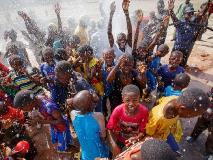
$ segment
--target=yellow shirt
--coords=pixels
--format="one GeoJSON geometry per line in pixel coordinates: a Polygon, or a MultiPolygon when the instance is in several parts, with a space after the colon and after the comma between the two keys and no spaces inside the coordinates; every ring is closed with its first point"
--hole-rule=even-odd
{"type": "Polygon", "coordinates": [[[178,98],[175,96],[170,96],[168,97],[164,97],[159,100],[160,103],[152,109],[149,116],[149,120],[147,125],[146,126],[146,133],[151,136],[157,138],[164,140],[166,140],[169,134],[172,133],[175,138],[178,143],[180,141],[183,134],[182,128],[181,125],[179,118],[179,116],[177,116],[174,118],[170,119],[166,119],[163,114],[163,110],[165,105],[172,100],[178,98]]]}
{"type": "MultiPolygon", "coordinates": [[[[102,82],[100,81],[95,77],[94,76],[90,82],[95,88],[99,95],[102,96],[104,95],[104,87],[102,82]]],[[[92,58],[89,63],[89,67],[91,71],[94,67],[95,67],[98,62],[98,59],[94,58],[92,58]]],[[[84,74],[84,78],[87,79],[87,73],[85,72],[84,74]]],[[[86,67],[84,63],[84,72],[85,70],[86,71],[86,67]]]]}

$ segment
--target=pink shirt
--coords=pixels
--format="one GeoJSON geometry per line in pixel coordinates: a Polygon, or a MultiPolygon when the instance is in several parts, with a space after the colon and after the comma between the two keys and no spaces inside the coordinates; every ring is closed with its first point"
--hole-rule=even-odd
{"type": "Polygon", "coordinates": [[[110,117],[109,121],[107,125],[107,129],[112,130],[116,136],[117,140],[123,143],[125,143],[125,140],[129,139],[131,137],[136,136],[140,133],[145,133],[145,129],[148,119],[148,110],[144,105],[140,104],[138,108],[138,113],[137,111],[136,115],[132,116],[127,115],[125,109],[125,104],[121,104],[115,108],[110,117]]]}

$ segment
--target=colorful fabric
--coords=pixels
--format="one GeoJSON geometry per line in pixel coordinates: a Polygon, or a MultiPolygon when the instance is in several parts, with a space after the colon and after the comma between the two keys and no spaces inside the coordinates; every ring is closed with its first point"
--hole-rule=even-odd
{"type": "Polygon", "coordinates": [[[125,144],[125,140],[130,139],[128,138],[136,136],[140,133],[144,133],[145,132],[145,128],[148,120],[148,110],[145,106],[141,104],[138,106],[138,110],[136,114],[133,116],[131,116],[127,115],[125,107],[125,104],[121,104],[115,108],[110,117],[109,121],[107,125],[107,129],[112,130],[113,130],[117,140],[122,143],[125,144]]]}
{"type": "MultiPolygon", "coordinates": [[[[42,63],[40,66],[40,71],[43,77],[47,78],[49,80],[55,80],[55,74],[54,70],[55,68],[55,64],[51,66],[46,63],[42,63]]],[[[50,88],[52,84],[48,83],[48,87],[50,88]]]]}
{"type": "MultiPolygon", "coordinates": [[[[69,123],[68,119],[64,116],[63,117],[63,121],[53,125],[52,123],[51,126],[51,136],[53,144],[58,143],[58,151],[66,151],[68,148],[68,146],[71,142],[71,134],[69,128],[69,123]]],[[[55,120],[53,116],[52,117],[52,112],[55,111],[59,111],[59,107],[54,103],[45,99],[41,99],[42,103],[40,109],[39,107],[39,111],[44,118],[44,119],[49,120],[55,120]]]]}
{"type": "Polygon", "coordinates": [[[182,128],[181,125],[179,118],[179,116],[177,116],[174,118],[168,119],[164,117],[163,110],[165,105],[172,100],[173,100],[177,98],[176,96],[172,96],[168,97],[164,97],[159,100],[159,104],[152,109],[150,113],[148,122],[146,126],[146,131],[147,135],[152,136],[152,137],[161,139],[166,141],[170,133],[174,136],[176,141],[178,142],[180,141],[183,134],[182,128]]]}
{"type": "Polygon", "coordinates": [[[29,77],[23,74],[19,74],[13,70],[11,72],[10,70],[9,76],[12,80],[13,84],[19,88],[19,90],[32,90],[35,95],[36,95],[44,93],[44,92],[41,86],[36,85],[33,81],[31,81],[29,77]]]}
{"type": "Polygon", "coordinates": [[[98,122],[94,117],[94,113],[89,113],[84,115],[80,114],[76,111],[73,111],[72,114],[74,115],[73,124],[75,130],[80,143],[82,153],[81,158],[81,160],[93,160],[98,157],[102,158],[106,158],[109,157],[109,151],[108,147],[104,143],[100,136],[101,130],[100,126],[98,122]]]}
{"type": "Polygon", "coordinates": [[[182,92],[181,90],[174,90],[172,86],[167,86],[164,91],[163,96],[167,96],[165,97],[170,96],[179,96],[183,93],[182,92]]]}
{"type": "Polygon", "coordinates": [[[172,82],[177,74],[183,73],[185,72],[183,67],[179,66],[177,67],[175,71],[171,71],[170,72],[169,67],[168,65],[165,65],[161,66],[158,70],[158,75],[162,77],[162,82],[164,82],[164,88],[170,85],[172,85],[172,82]]]}

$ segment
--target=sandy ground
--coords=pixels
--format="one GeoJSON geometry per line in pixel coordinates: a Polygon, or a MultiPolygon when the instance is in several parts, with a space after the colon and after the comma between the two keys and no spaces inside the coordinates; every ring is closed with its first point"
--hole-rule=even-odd
{"type": "MultiPolygon", "coordinates": [[[[207,39],[213,36],[213,32],[207,31],[203,36],[202,41],[196,42],[195,46],[189,59],[188,65],[195,68],[197,67],[201,70],[195,69],[189,72],[192,79],[189,87],[199,87],[207,92],[213,85],[213,39],[207,39]]],[[[0,13],[1,23],[0,21],[1,34],[3,30],[18,26],[19,29],[23,29],[19,25],[19,23],[24,23],[16,16],[15,17],[12,15],[16,15],[17,10],[33,11],[37,15],[39,16],[41,22],[45,22],[46,25],[51,21],[55,21],[55,17],[52,5],[41,3],[28,7],[24,6],[20,6],[10,12],[12,17],[13,24],[5,26],[8,16],[5,20],[5,14],[6,10],[1,10],[0,13]]],[[[86,14],[90,16],[96,21],[99,16],[98,5],[98,1],[94,0],[64,0],[60,2],[62,6],[62,20],[65,22],[70,15],[75,16],[79,15],[86,14]]],[[[189,135],[193,128],[196,121],[196,117],[191,119],[183,119],[184,136],[182,141],[180,145],[184,154],[184,156],[180,159],[187,160],[200,160],[203,158],[202,155],[204,152],[204,145],[207,132],[203,133],[200,137],[195,143],[190,145],[185,142],[185,136],[189,135]]],[[[130,12],[141,7],[146,15],[149,11],[156,10],[156,0],[132,0],[131,3],[130,12]]],[[[38,159],[44,159],[53,160],[58,159],[58,154],[51,154],[52,152],[53,151],[43,152],[47,149],[44,149],[39,155],[38,159]],[[50,154],[52,157],[47,158],[50,154]]],[[[48,133],[48,129],[44,129],[41,133],[39,130],[39,134],[35,138],[45,142],[42,144],[37,144],[38,146],[42,145],[46,145],[46,148],[51,142],[44,135],[48,133]]],[[[172,38],[174,28],[169,27],[168,34],[166,42],[170,47],[171,50],[174,43],[170,41],[172,38]]],[[[195,5],[195,10],[197,10],[199,5],[205,0],[191,0],[195,5]]],[[[31,62],[33,62],[33,65],[36,66],[35,59],[32,52],[28,50],[31,62]]],[[[0,46],[0,50],[4,51],[5,44],[3,40],[0,46]]],[[[213,15],[209,22],[209,26],[213,28],[213,15]]],[[[162,60],[163,64],[168,62],[168,56],[162,60]]],[[[184,0],[179,0],[175,3],[177,7],[184,0]]],[[[46,26],[42,26],[45,28],[46,26]]]]}

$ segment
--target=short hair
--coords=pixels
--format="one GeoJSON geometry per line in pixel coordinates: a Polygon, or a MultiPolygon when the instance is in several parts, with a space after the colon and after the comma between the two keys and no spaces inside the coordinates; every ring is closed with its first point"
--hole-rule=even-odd
{"type": "Polygon", "coordinates": [[[34,99],[35,101],[35,96],[33,92],[34,91],[28,90],[22,90],[20,91],[16,94],[13,102],[14,106],[18,108],[22,108],[33,101],[34,99]]]}
{"type": "Polygon", "coordinates": [[[149,140],[145,140],[141,147],[141,158],[144,160],[176,160],[176,156],[174,152],[173,152],[169,146],[165,141],[157,139],[147,139],[149,140]]]}
{"type": "Polygon", "coordinates": [[[122,91],[122,95],[125,95],[127,93],[132,92],[137,94],[140,95],[140,90],[138,86],[131,84],[130,85],[126,85],[123,89],[122,91]]]}
{"type": "Polygon", "coordinates": [[[55,56],[54,56],[57,61],[61,61],[66,59],[63,59],[63,55],[66,55],[66,53],[65,49],[61,48],[58,48],[55,53],[55,56]]]}
{"type": "Polygon", "coordinates": [[[20,61],[22,65],[24,64],[24,60],[18,55],[13,55],[9,57],[9,64],[10,64],[15,61],[20,61]]]}
{"type": "Polygon", "coordinates": [[[210,101],[208,95],[202,90],[198,88],[190,88],[188,89],[187,89],[178,97],[177,102],[178,104],[183,106],[187,108],[194,109],[199,108],[203,107],[201,108],[206,108],[210,106],[210,101]]]}
{"type": "Polygon", "coordinates": [[[79,55],[81,56],[86,52],[90,55],[92,56],[93,54],[93,48],[91,46],[87,45],[84,45],[80,47],[79,46],[78,51],[79,55]]]}
{"type": "Polygon", "coordinates": [[[177,86],[182,88],[186,88],[189,84],[191,79],[189,75],[185,73],[179,73],[181,74],[177,74],[175,77],[173,84],[177,86]]]}
{"type": "Polygon", "coordinates": [[[124,54],[123,54],[129,61],[134,62],[134,58],[131,54],[127,53],[126,53],[124,54]]]}
{"type": "Polygon", "coordinates": [[[119,33],[117,36],[117,40],[119,40],[123,38],[123,37],[126,38],[126,34],[124,33],[119,33]]]}
{"type": "Polygon", "coordinates": [[[42,56],[43,56],[47,53],[52,53],[53,56],[54,54],[54,52],[52,48],[50,47],[45,47],[42,52],[42,56]]]}
{"type": "Polygon", "coordinates": [[[172,54],[169,56],[174,55],[180,55],[183,59],[183,53],[180,51],[176,50],[170,53],[172,54]]]}
{"type": "Polygon", "coordinates": [[[65,73],[70,73],[70,75],[73,71],[72,66],[69,62],[65,61],[61,61],[57,63],[55,68],[55,72],[58,73],[60,72],[65,73]]]}
{"type": "Polygon", "coordinates": [[[169,51],[169,46],[166,44],[162,44],[156,49],[160,52],[167,50],[169,51]]]}

